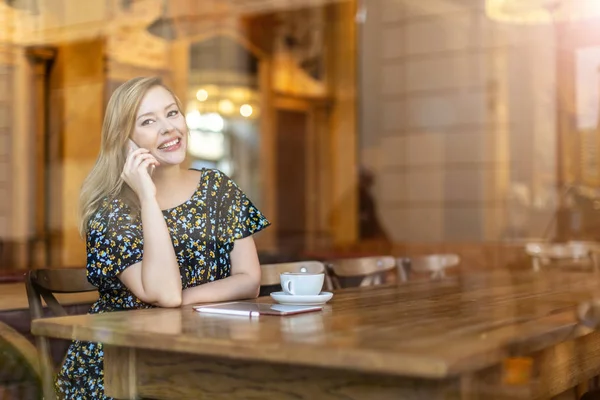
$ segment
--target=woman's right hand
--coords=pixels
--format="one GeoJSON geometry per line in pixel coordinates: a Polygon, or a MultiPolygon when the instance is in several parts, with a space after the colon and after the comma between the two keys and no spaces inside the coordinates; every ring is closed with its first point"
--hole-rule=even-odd
{"type": "Polygon", "coordinates": [[[123,179],[137,195],[140,200],[141,201],[148,198],[154,198],[156,195],[156,189],[149,172],[149,169],[160,165],[154,156],[150,154],[149,150],[142,148],[135,150],[131,150],[128,155],[121,176],[123,179]]]}

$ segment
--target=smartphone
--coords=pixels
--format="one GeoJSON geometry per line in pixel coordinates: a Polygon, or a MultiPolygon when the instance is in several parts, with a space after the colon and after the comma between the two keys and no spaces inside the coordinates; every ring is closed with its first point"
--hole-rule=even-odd
{"type": "Polygon", "coordinates": [[[129,139],[128,140],[129,149],[132,151],[134,151],[140,148],[133,140],[129,139]]]}
{"type": "MultiPolygon", "coordinates": [[[[134,151],[141,148],[133,141],[134,140],[128,139],[128,144],[130,151],[134,151]]],[[[151,177],[153,173],[155,168],[155,165],[150,165],[148,171],[150,175],[151,177]]]]}

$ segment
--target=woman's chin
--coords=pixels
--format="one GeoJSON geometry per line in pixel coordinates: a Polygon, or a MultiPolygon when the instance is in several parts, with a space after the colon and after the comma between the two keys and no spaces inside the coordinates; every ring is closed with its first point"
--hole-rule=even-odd
{"type": "Polygon", "coordinates": [[[159,162],[161,166],[170,166],[179,165],[185,161],[186,155],[185,151],[180,150],[175,152],[165,154],[161,154],[157,157],[156,157],[159,162]]]}

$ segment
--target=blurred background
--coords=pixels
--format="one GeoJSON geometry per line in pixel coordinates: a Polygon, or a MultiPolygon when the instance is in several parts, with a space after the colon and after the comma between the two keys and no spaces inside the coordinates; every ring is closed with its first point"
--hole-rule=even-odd
{"type": "Polygon", "coordinates": [[[594,0],[92,0],[0,0],[0,270],[7,273],[42,267],[80,267],[86,264],[84,242],[77,233],[78,189],[97,157],[105,105],[114,88],[133,76],[160,75],[182,100],[190,132],[188,168],[216,167],[232,177],[274,224],[255,238],[264,262],[388,253],[398,256],[445,252],[460,254],[462,269],[494,268],[526,262],[524,248],[528,241],[599,240],[600,178],[600,1],[594,0]]]}

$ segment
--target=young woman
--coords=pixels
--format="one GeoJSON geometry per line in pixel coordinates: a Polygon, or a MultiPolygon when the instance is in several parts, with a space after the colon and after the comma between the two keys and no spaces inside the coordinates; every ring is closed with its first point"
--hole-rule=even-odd
{"type": "MultiPolygon", "coordinates": [[[[187,170],[180,167],[186,156],[188,131],[180,102],[157,78],[135,78],[120,86],[113,94],[108,104],[102,130],[101,150],[95,166],[84,182],[81,192],[81,234],[86,236],[88,280],[99,288],[99,299],[92,307],[90,313],[97,313],[151,307],[178,307],[182,305],[258,297],[261,273],[252,234],[268,226],[268,222],[232,180],[218,170],[187,170]]],[[[70,346],[56,383],[57,397],[67,399],[104,399],[102,344],[74,341],[70,346]]]]}

